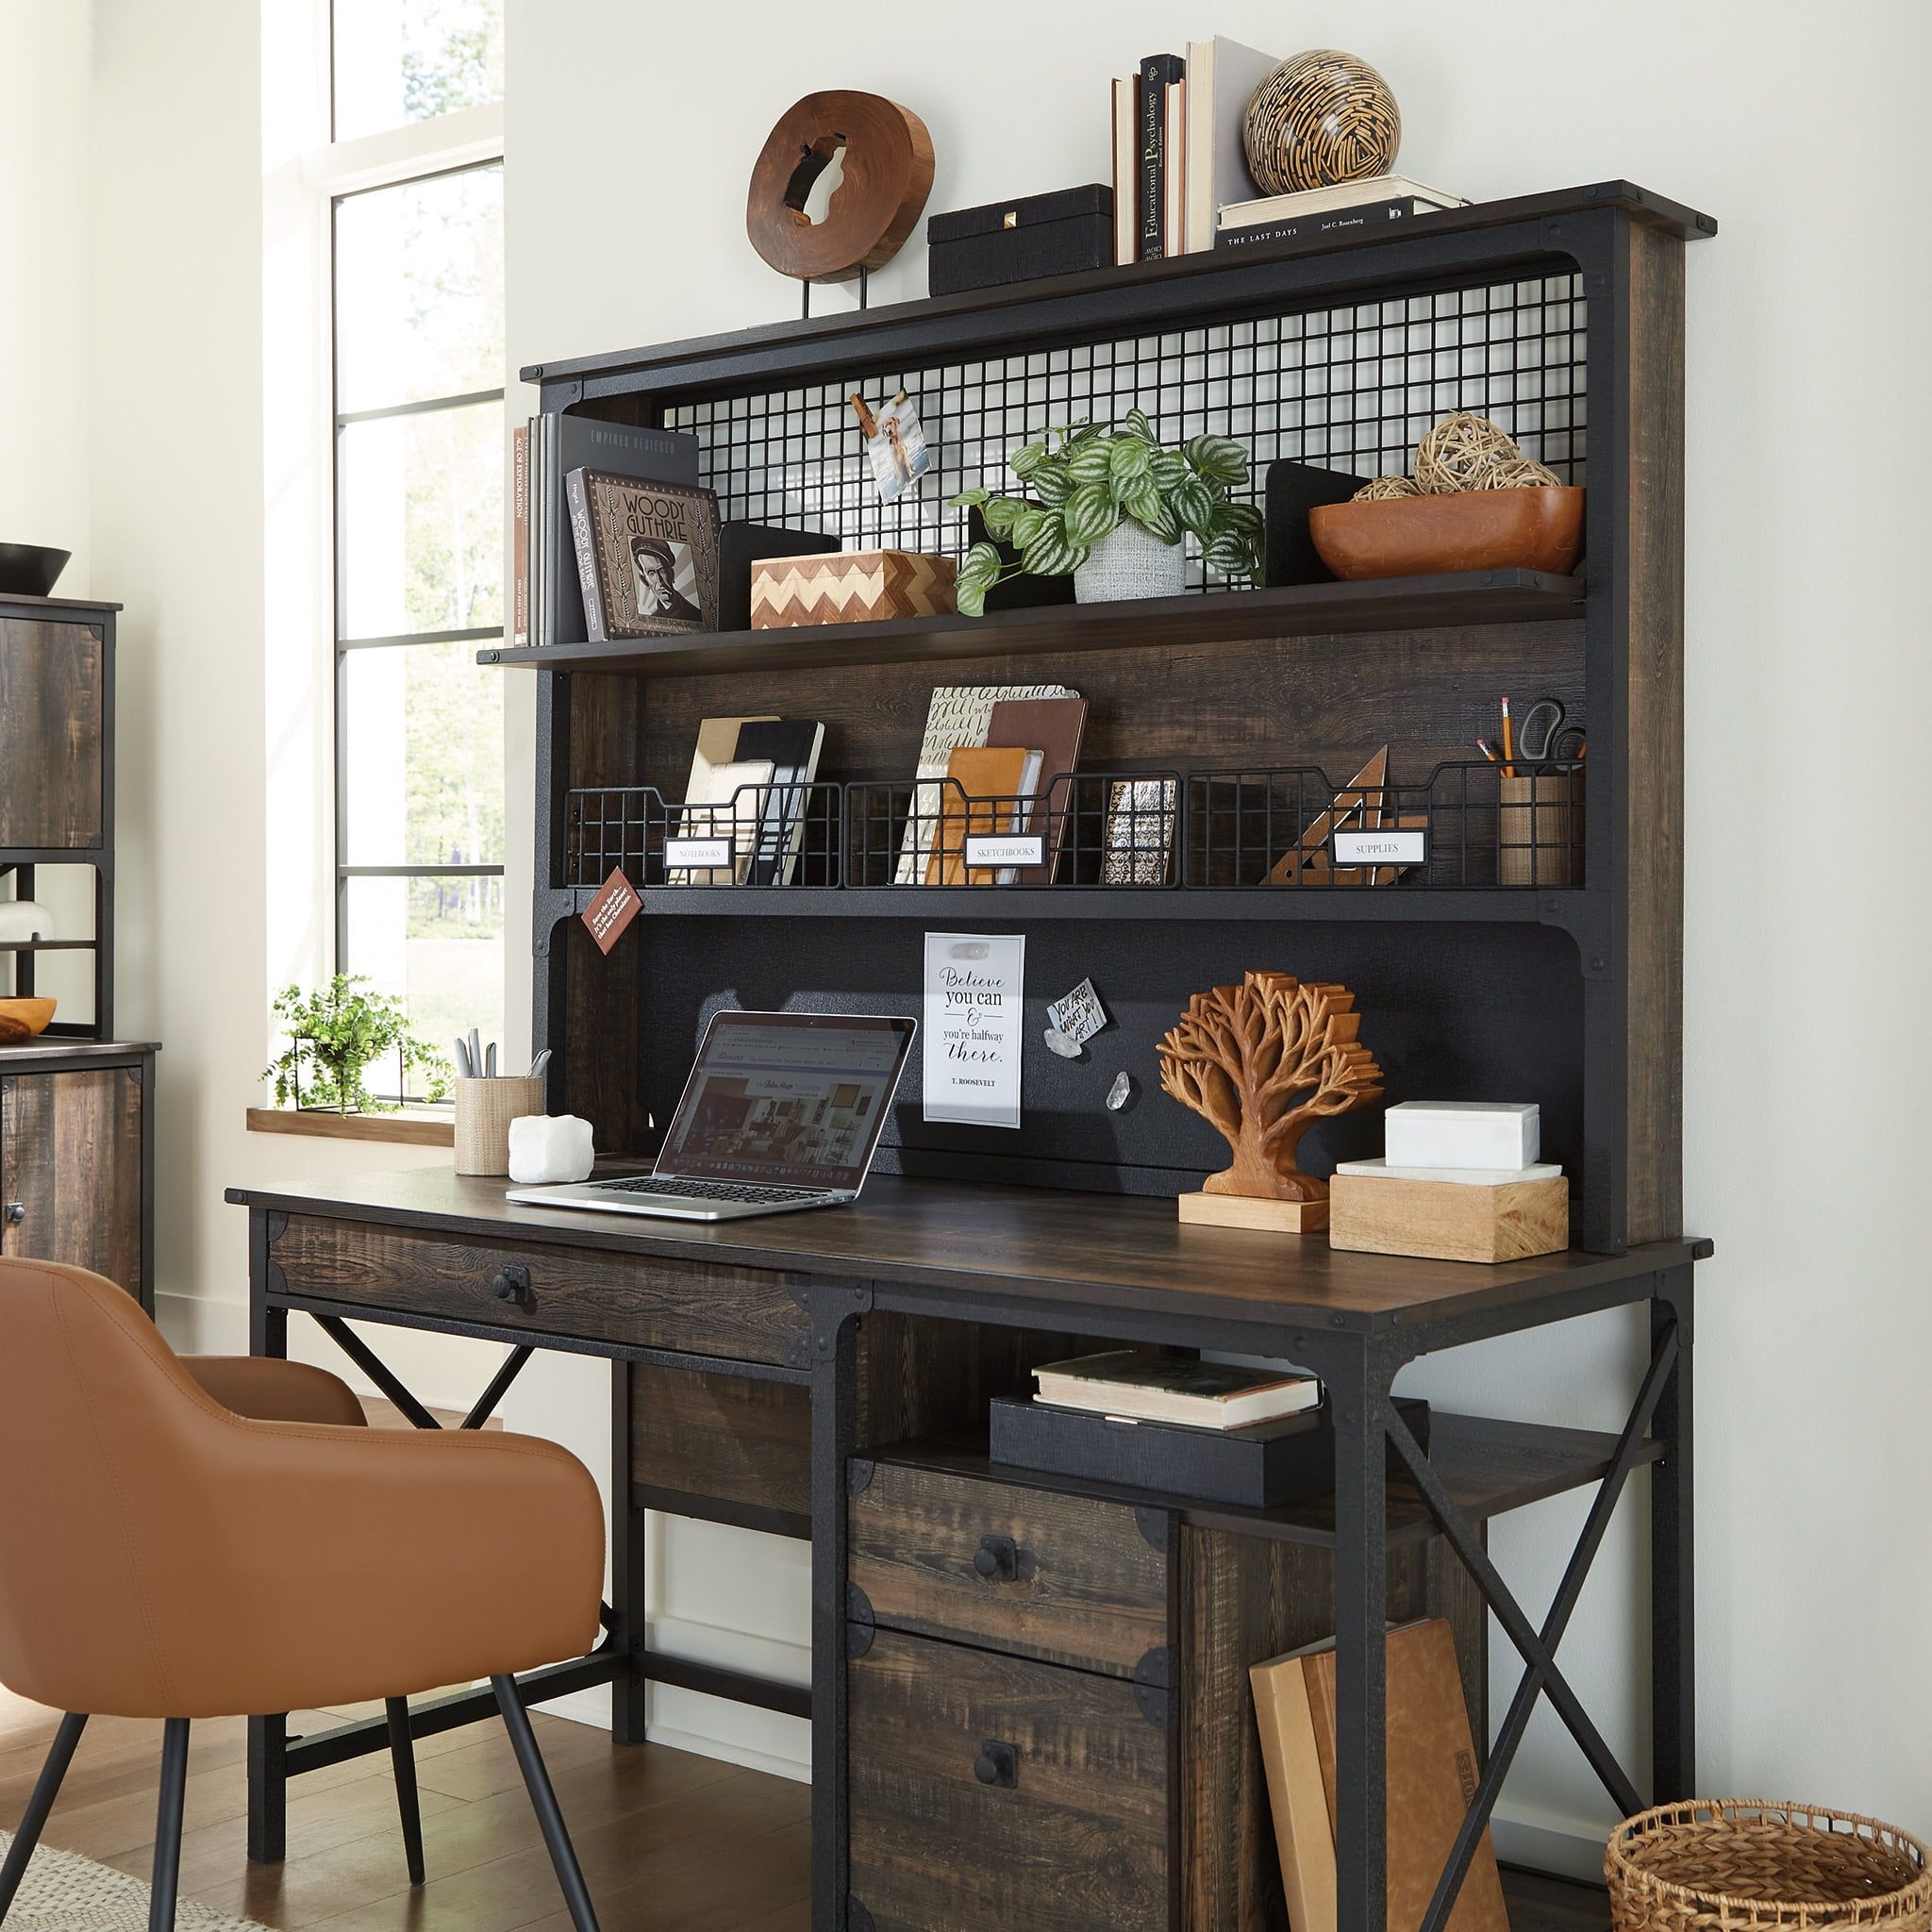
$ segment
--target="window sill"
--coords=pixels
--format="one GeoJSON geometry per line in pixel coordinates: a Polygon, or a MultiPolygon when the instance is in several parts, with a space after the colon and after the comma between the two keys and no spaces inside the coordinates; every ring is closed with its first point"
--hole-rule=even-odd
{"type": "Polygon", "coordinates": [[[247,1131],[344,1140],[454,1148],[454,1119],[447,1110],[408,1109],[392,1114],[348,1114],[252,1107],[247,1109],[247,1131]]]}

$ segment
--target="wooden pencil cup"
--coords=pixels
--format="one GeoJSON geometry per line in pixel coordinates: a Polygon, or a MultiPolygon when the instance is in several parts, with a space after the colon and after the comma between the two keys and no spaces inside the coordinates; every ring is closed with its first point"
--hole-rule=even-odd
{"type": "Polygon", "coordinates": [[[508,1175],[508,1134],[511,1120],[544,1112],[544,1082],[541,1075],[485,1078],[456,1078],[454,1127],[455,1171],[460,1175],[508,1175]]]}
{"type": "Polygon", "coordinates": [[[1581,768],[1529,776],[1500,777],[1498,882],[1503,887],[1573,887],[1582,883],[1584,776],[1581,768]]]}

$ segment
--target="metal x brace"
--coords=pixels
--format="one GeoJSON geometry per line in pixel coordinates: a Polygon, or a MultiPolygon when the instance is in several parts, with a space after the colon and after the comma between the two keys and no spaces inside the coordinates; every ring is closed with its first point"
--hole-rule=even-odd
{"type": "MultiPolygon", "coordinates": [[[[315,1314],[313,1319],[349,1358],[360,1368],[416,1428],[433,1430],[443,1426],[340,1316],[315,1314]]],[[[476,1430],[484,1424],[535,1351],[531,1345],[514,1345],[497,1372],[460,1424],[462,1430],[476,1430]]]]}
{"type": "Polygon", "coordinates": [[[1638,1792],[1576,1698],[1554,1658],[1623,1491],[1642,1452],[1647,1430],[1679,1357],[1677,1324],[1673,1321],[1659,1332],[1643,1382],[1540,1634],[1534,1630],[1486,1551],[1441,1484],[1402,1416],[1384,1402],[1387,1432],[1433,1515],[1526,1663],[1525,1669],[1493,1744],[1489,1762],[1449,1856],[1419,1932],[1442,1932],[1540,1694],[1545,1691],[1624,1816],[1642,1807],[1638,1792]]]}

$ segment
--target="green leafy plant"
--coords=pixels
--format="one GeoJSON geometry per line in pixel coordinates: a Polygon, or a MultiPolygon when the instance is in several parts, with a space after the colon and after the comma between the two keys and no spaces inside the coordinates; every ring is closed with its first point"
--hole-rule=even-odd
{"type": "Polygon", "coordinates": [[[287,1046],[261,1076],[272,1080],[277,1106],[300,1105],[345,1112],[396,1111],[401,1101],[377,1100],[363,1084],[363,1071],[375,1061],[397,1053],[403,1073],[419,1072],[425,1077],[425,1098],[439,1101],[447,1095],[453,1069],[445,1057],[412,1037],[404,1005],[396,996],[367,991],[367,976],[336,974],[324,990],[307,993],[292,983],[275,997],[272,1009],[291,1036],[287,1046]]]}
{"type": "Polygon", "coordinates": [[[1208,568],[1227,577],[1260,575],[1265,522],[1252,504],[1229,501],[1229,490],[1249,477],[1249,456],[1233,438],[1197,435],[1178,449],[1162,449],[1147,416],[1137,408],[1128,411],[1124,428],[1109,431],[1090,424],[1056,429],[1010,453],[1008,466],[1030,493],[1022,497],[973,488],[950,499],[953,508],[978,508],[990,540],[1004,541],[1019,553],[1017,563],[1007,563],[993,541],[973,543],[957,575],[958,608],[968,615],[983,614],[986,591],[1015,575],[1069,575],[1086,561],[1093,545],[1131,520],[1166,545],[1180,544],[1190,531],[1199,540],[1208,568]]]}

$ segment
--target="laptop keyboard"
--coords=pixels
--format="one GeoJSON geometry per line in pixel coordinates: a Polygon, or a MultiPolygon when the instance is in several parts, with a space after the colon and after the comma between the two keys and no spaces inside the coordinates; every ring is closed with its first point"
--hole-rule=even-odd
{"type": "Polygon", "coordinates": [[[739,1183],[697,1181],[670,1178],[646,1177],[609,1184],[608,1191],[696,1199],[711,1199],[752,1204],[794,1201],[802,1194],[818,1191],[739,1183]]]}

